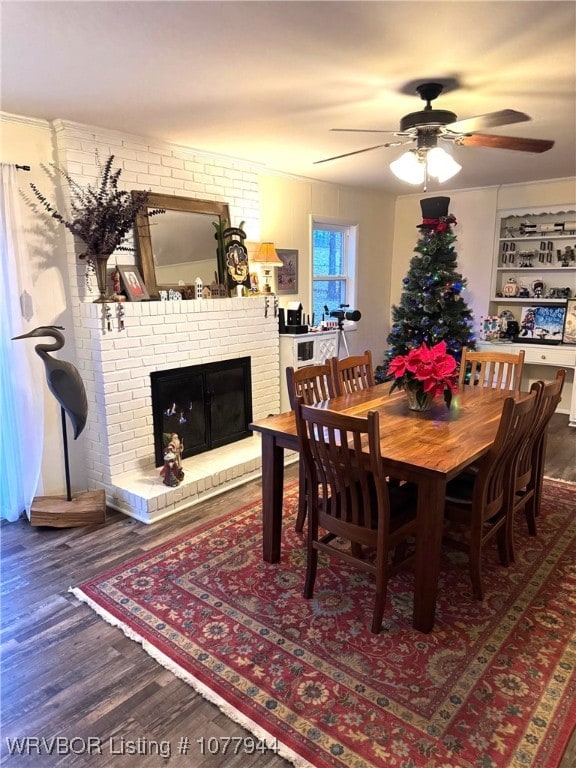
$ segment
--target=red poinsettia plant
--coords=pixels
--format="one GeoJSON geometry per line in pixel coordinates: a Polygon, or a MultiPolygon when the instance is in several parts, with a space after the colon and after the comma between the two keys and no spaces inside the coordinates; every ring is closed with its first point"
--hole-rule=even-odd
{"type": "Polygon", "coordinates": [[[418,389],[423,395],[430,394],[434,397],[443,393],[446,404],[450,407],[452,396],[458,389],[458,375],[456,358],[447,353],[446,343],[442,341],[430,348],[424,343],[420,346],[411,350],[405,355],[398,355],[390,361],[387,373],[395,378],[390,391],[397,389],[418,389]]]}

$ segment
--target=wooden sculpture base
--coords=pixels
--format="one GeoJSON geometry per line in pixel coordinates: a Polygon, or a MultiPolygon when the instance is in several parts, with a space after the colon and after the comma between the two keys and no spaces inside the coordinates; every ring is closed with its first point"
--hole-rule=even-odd
{"type": "Polygon", "coordinates": [[[104,523],[106,519],[106,499],[104,489],[75,494],[70,502],[65,496],[47,496],[34,498],[31,507],[30,522],[32,526],[71,527],[91,525],[104,523]]]}

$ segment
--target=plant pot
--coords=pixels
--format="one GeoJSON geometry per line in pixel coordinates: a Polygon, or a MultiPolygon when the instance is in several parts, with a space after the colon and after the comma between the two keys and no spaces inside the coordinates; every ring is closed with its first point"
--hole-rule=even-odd
{"type": "Polygon", "coordinates": [[[424,392],[423,388],[420,384],[415,386],[409,386],[405,387],[405,391],[409,409],[416,411],[426,411],[430,409],[434,398],[433,394],[429,392],[424,392]]]}

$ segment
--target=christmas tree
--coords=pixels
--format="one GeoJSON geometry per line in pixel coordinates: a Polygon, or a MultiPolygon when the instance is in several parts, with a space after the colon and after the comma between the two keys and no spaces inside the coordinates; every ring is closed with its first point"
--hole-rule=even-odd
{"type": "Polygon", "coordinates": [[[450,197],[425,198],[420,201],[423,217],[419,237],[407,276],[403,280],[404,286],[399,305],[392,308],[392,329],[387,339],[389,345],[383,365],[376,367],[376,378],[380,381],[387,379],[387,371],[390,360],[398,355],[403,355],[425,343],[432,346],[442,341],[446,342],[447,352],[459,360],[463,346],[475,348],[471,311],[461,295],[466,286],[466,280],[457,270],[457,262],[454,244],[457,238],[452,231],[452,225],[457,223],[455,217],[448,213],[450,197]]]}

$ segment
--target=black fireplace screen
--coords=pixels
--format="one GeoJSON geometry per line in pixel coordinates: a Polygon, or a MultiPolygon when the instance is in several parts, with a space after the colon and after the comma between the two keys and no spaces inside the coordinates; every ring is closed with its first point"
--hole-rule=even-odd
{"type": "Polygon", "coordinates": [[[166,434],[177,433],[184,447],[183,458],[190,456],[251,436],[248,426],[252,420],[251,363],[249,356],[232,360],[228,360],[151,373],[152,402],[153,412],[155,455],[156,466],[162,466],[166,434]]]}

